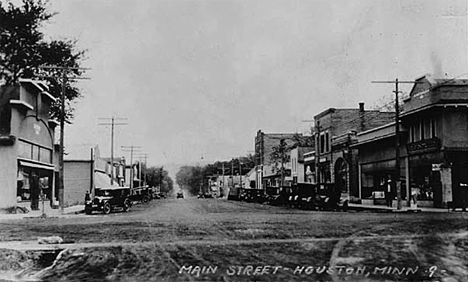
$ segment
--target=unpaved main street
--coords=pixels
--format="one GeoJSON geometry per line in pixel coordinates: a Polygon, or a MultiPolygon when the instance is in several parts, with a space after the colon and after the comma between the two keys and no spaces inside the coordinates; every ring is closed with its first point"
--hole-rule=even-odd
{"type": "Polygon", "coordinates": [[[467,215],[463,213],[413,213],[327,212],[307,211],[225,200],[188,198],[152,201],[149,205],[136,205],[127,213],[80,215],[63,218],[8,220],[0,221],[0,247],[7,245],[14,249],[22,241],[33,241],[39,237],[59,235],[68,243],[52,265],[39,259],[37,252],[22,250],[2,250],[1,279],[29,281],[33,280],[52,281],[448,281],[465,281],[468,276],[468,240],[467,215]]]}

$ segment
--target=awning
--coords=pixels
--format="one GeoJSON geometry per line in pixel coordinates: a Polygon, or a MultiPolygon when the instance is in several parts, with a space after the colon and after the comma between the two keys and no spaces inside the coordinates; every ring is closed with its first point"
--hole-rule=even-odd
{"type": "Polygon", "coordinates": [[[20,161],[19,163],[21,167],[22,166],[32,168],[36,168],[41,169],[53,171],[54,170],[54,166],[52,165],[40,164],[36,163],[32,163],[24,161],[20,161]]]}
{"type": "Polygon", "coordinates": [[[99,170],[95,170],[95,180],[94,178],[96,188],[102,188],[119,187],[119,185],[115,182],[111,186],[111,177],[110,177],[105,173],[99,170]]]}

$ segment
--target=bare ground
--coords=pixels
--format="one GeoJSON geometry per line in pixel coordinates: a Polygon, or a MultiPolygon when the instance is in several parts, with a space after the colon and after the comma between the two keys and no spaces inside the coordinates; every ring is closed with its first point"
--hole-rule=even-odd
{"type": "Polygon", "coordinates": [[[42,236],[59,235],[67,241],[75,243],[71,249],[62,252],[52,266],[38,263],[37,253],[4,250],[0,252],[0,269],[4,274],[3,279],[29,281],[37,279],[44,281],[446,281],[465,281],[468,276],[468,250],[467,215],[463,213],[411,214],[369,213],[365,212],[353,213],[304,211],[246,203],[212,199],[173,199],[154,202],[146,206],[136,206],[131,212],[70,218],[31,219],[1,222],[0,241],[34,240],[42,236]]]}

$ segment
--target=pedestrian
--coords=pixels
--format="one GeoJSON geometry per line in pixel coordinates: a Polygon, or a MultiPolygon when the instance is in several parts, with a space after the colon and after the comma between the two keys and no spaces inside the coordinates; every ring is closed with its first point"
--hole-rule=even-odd
{"type": "Polygon", "coordinates": [[[386,182],[385,193],[386,203],[387,207],[392,207],[393,196],[392,193],[392,183],[391,179],[388,179],[387,184],[386,182]]]}

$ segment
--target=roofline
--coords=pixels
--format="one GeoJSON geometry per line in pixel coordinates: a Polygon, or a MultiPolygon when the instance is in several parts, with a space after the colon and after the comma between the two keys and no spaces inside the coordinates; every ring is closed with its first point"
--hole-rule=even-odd
{"type": "Polygon", "coordinates": [[[445,104],[433,103],[435,104],[430,104],[420,108],[414,109],[408,112],[402,112],[400,115],[400,117],[404,117],[409,115],[412,114],[420,112],[431,108],[438,107],[449,107],[447,106],[454,107],[459,107],[457,106],[464,107],[462,106],[468,107],[468,103],[462,103],[458,104],[454,103],[449,103],[445,104]]]}
{"type": "Polygon", "coordinates": [[[377,127],[364,131],[357,133],[357,137],[358,136],[368,133],[372,132],[388,127],[392,126],[396,124],[396,122],[393,122],[377,127]]]}

